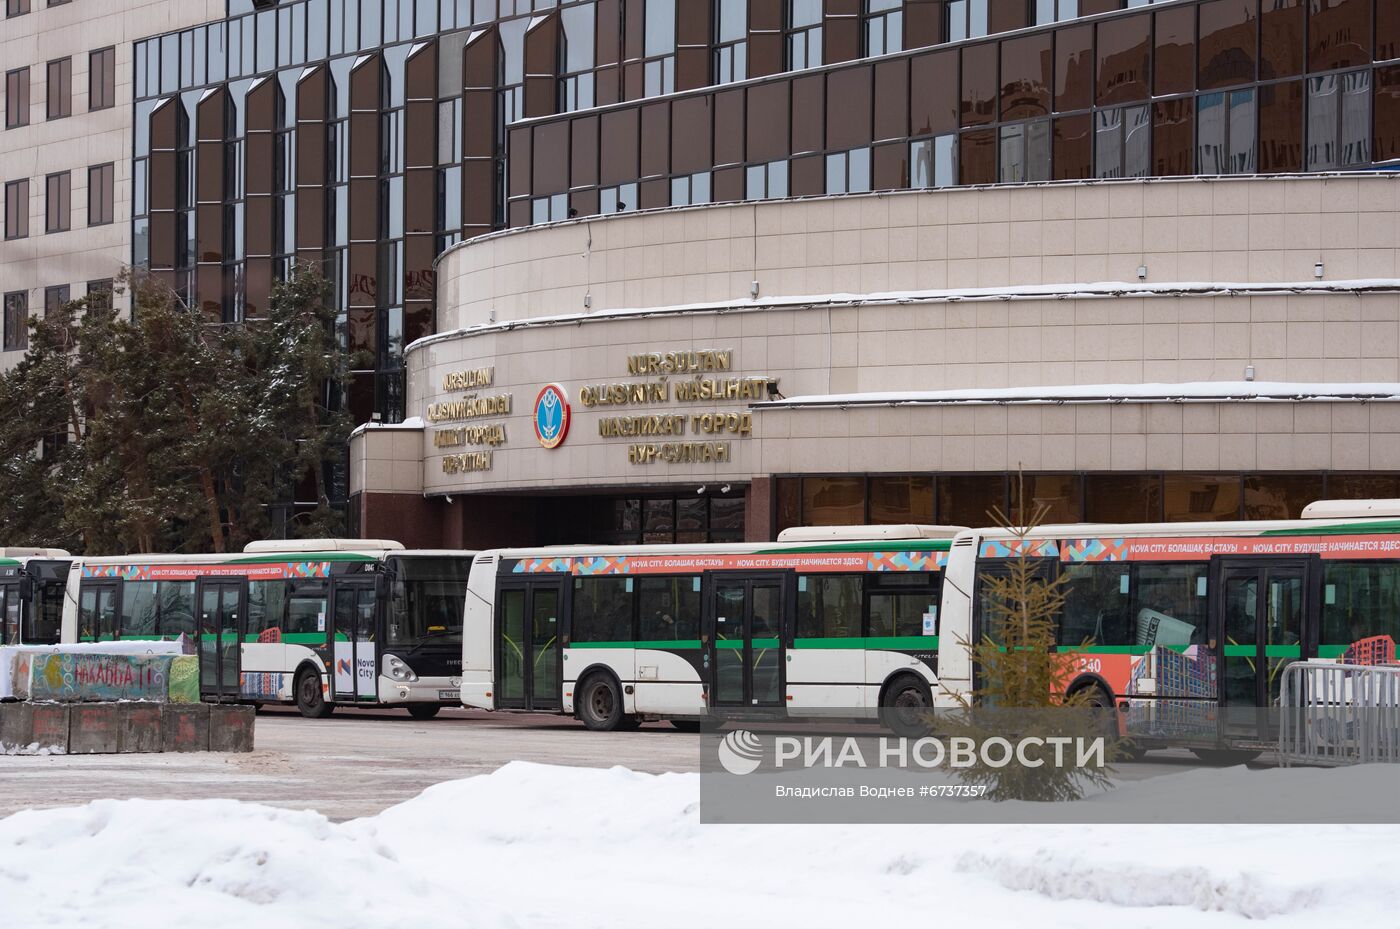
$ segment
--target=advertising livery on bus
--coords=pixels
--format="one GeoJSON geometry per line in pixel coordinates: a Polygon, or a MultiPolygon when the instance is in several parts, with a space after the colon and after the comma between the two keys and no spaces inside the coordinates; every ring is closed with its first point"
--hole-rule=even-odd
{"type": "Polygon", "coordinates": [[[649,717],[694,722],[714,707],[778,706],[797,716],[842,707],[893,720],[921,707],[961,705],[975,690],[969,644],[986,636],[988,582],[1024,552],[1046,579],[1065,578],[1057,648],[1065,656],[1064,693],[1087,691],[1088,702],[1120,713],[1120,729],[1144,746],[1183,744],[1207,755],[1228,748],[1250,750],[1272,738],[1266,714],[1223,715],[1219,709],[1276,707],[1282,667],[1294,660],[1393,661],[1400,632],[1400,501],[1327,501],[1310,505],[1295,521],[1043,526],[1027,531],[901,526],[787,530],[775,544],[564,548],[483,552],[473,565],[464,634],[462,700],[471,707],[575,713],[591,729],[617,729],[649,717]]]}
{"type": "Polygon", "coordinates": [[[63,595],[71,560],[68,552],[57,549],[0,547],[0,645],[40,645],[58,643],[60,636],[63,595]]]}
{"type": "Polygon", "coordinates": [[[73,559],[62,620],[62,642],[95,642],[189,636],[200,654],[201,696],[212,701],[294,703],[305,717],[326,717],[337,706],[402,706],[417,718],[432,718],[443,705],[459,705],[461,637],[463,606],[471,552],[405,550],[397,541],[324,539],[250,543],[242,554],[175,556],[171,555],[73,559]]]}

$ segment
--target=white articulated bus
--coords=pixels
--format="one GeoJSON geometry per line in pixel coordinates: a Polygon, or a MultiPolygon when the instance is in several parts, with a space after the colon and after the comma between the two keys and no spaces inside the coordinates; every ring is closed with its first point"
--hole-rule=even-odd
{"type": "Polygon", "coordinates": [[[93,642],[190,636],[200,655],[201,695],[210,701],[294,703],[307,717],[328,716],[336,706],[402,706],[417,718],[431,718],[445,705],[459,705],[462,616],[471,552],[410,550],[393,541],[321,539],[249,543],[243,553],[216,555],[171,555],[73,559],[62,622],[62,642],[93,642]]]}
{"type": "Polygon", "coordinates": [[[644,546],[581,546],[480,552],[472,566],[463,639],[462,702],[479,709],[574,713],[592,730],[628,728],[644,717],[672,719],[681,728],[693,726],[712,707],[786,707],[793,714],[855,709],[874,717],[882,706],[928,706],[937,687],[937,624],[943,569],[956,527],[878,526],[786,530],[777,543],[644,546]]]}
{"type": "Polygon", "coordinates": [[[44,645],[59,643],[64,589],[67,580],[71,558],[68,552],[57,549],[0,547],[0,645],[44,645]]]}

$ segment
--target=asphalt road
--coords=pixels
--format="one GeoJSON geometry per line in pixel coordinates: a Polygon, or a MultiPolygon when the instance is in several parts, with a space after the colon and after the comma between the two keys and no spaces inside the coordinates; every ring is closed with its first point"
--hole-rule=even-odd
{"type": "MultiPolygon", "coordinates": [[[[491,771],[512,760],[594,767],[622,766],[645,772],[696,771],[699,760],[697,736],[679,732],[666,723],[649,724],[634,732],[596,733],[585,730],[577,721],[559,716],[495,714],[466,710],[448,710],[432,721],[414,721],[402,710],[341,710],[327,720],[303,719],[293,710],[272,707],[258,713],[254,752],[228,755],[211,753],[32,757],[0,755],[0,817],[23,809],[73,805],[104,798],[229,798],[261,802],[280,807],[316,809],[336,821],[370,815],[414,796],[432,784],[491,771]]],[[[1133,780],[1178,771],[1191,762],[1185,753],[1151,753],[1145,762],[1119,766],[1120,776],[1133,780]]]]}

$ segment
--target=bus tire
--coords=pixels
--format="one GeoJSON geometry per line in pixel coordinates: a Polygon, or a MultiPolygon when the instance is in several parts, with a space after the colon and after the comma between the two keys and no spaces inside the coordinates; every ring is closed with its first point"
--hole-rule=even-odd
{"type": "Polygon", "coordinates": [[[932,699],[928,684],[920,677],[910,674],[899,674],[886,685],[880,700],[880,717],[882,725],[898,736],[915,738],[928,735],[932,730],[932,699]]]}
{"type": "Polygon", "coordinates": [[[419,703],[407,705],[408,712],[413,719],[426,720],[431,719],[437,716],[441,709],[441,705],[419,703]]]}
{"type": "Polygon", "coordinates": [[[308,666],[298,673],[295,684],[295,702],[300,713],[307,718],[325,718],[331,716],[335,705],[325,700],[319,673],[308,666]]]}
{"type": "Polygon", "coordinates": [[[1243,765],[1257,758],[1262,752],[1255,750],[1221,749],[1216,748],[1192,748],[1192,752],[1202,763],[1213,766],[1226,766],[1243,765]]]}
{"type": "Polygon", "coordinates": [[[701,731],[702,721],[694,719],[672,719],[668,721],[674,728],[682,732],[691,733],[698,733],[701,731]]]}
{"type": "Polygon", "coordinates": [[[624,712],[621,690],[614,678],[605,672],[593,672],[586,677],[579,688],[576,704],[576,715],[587,729],[594,731],[617,731],[637,728],[638,721],[624,712]]]}

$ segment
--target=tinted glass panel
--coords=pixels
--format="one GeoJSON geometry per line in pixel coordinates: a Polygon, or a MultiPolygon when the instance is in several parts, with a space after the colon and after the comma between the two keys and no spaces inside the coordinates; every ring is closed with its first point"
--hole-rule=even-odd
{"type": "Polygon", "coordinates": [[[1151,21],[1149,15],[1140,15],[1119,20],[1102,23],[1097,26],[1098,45],[1097,54],[1097,103],[1106,104],[1144,99],[1148,93],[1151,21]]]}
{"type": "Polygon", "coordinates": [[[1247,83],[1255,79],[1257,37],[1256,9],[1258,0],[1215,0],[1200,5],[1200,88],[1207,89],[1247,83]]]}

